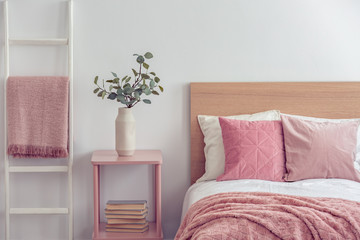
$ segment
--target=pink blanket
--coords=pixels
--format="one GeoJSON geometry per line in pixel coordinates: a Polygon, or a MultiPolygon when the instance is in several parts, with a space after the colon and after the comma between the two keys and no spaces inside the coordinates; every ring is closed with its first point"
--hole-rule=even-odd
{"type": "Polygon", "coordinates": [[[202,240],[209,239],[295,239],[301,240],[306,239],[344,239],[349,240],[356,239],[360,240],[360,203],[352,201],[330,198],[320,198],[302,197],[268,193],[236,193],[222,193],[213,195],[200,200],[191,206],[180,227],[176,235],[175,239],[198,239],[202,240]]]}
{"type": "Polygon", "coordinates": [[[68,153],[68,85],[69,81],[67,77],[43,76],[37,77],[9,77],[7,84],[7,111],[8,133],[8,154],[15,157],[28,158],[56,158],[67,157],[68,153]]]}

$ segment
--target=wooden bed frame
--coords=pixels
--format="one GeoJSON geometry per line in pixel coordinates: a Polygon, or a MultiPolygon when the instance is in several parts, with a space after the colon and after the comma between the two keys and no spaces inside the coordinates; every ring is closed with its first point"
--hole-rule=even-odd
{"type": "Polygon", "coordinates": [[[205,164],[203,136],[197,120],[197,115],[208,115],[225,116],[254,113],[269,110],[275,109],[285,113],[327,118],[360,118],[360,82],[257,82],[247,83],[243,82],[229,83],[220,82],[216,83],[191,83],[191,182],[192,184],[205,173],[205,164]]]}

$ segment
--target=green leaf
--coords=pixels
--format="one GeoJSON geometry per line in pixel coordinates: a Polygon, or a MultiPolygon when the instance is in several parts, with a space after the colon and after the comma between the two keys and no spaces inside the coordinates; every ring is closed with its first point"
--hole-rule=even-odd
{"type": "Polygon", "coordinates": [[[138,100],[140,99],[140,95],[138,91],[135,91],[134,94],[135,99],[138,100]]]}
{"type": "Polygon", "coordinates": [[[109,87],[109,91],[111,91],[113,89],[113,85],[110,85],[109,87]]]}
{"type": "Polygon", "coordinates": [[[126,83],[123,87],[124,90],[126,87],[131,87],[130,83],[126,83]]]}
{"type": "Polygon", "coordinates": [[[106,82],[111,83],[113,83],[113,80],[106,80],[106,82]]]}
{"type": "Polygon", "coordinates": [[[115,84],[119,83],[119,78],[114,78],[113,81],[113,83],[117,83],[115,84]]]}
{"type": "Polygon", "coordinates": [[[138,74],[135,69],[132,69],[133,72],[135,76],[135,78],[138,74]]]}
{"type": "Polygon", "coordinates": [[[103,100],[106,95],[106,91],[103,91],[102,93],[102,97],[101,95],[102,98],[103,100]]]}
{"type": "Polygon", "coordinates": [[[94,89],[93,93],[96,94],[100,89],[101,88],[98,88],[94,89]]]}
{"type": "Polygon", "coordinates": [[[144,91],[140,88],[138,88],[134,91],[137,92],[139,93],[140,96],[143,92],[144,91]]]}
{"type": "Polygon", "coordinates": [[[121,81],[123,82],[128,76],[126,75],[127,76],[123,77],[121,81]]]}
{"type": "Polygon", "coordinates": [[[140,55],[140,56],[137,57],[136,61],[140,64],[141,64],[145,61],[144,57],[140,55]]]}
{"type": "Polygon", "coordinates": [[[155,77],[154,79],[157,84],[160,80],[158,77],[155,77]]]}
{"type": "Polygon", "coordinates": [[[134,92],[134,88],[133,88],[130,86],[127,87],[123,89],[123,93],[126,95],[130,95],[134,92]]]}
{"type": "Polygon", "coordinates": [[[153,92],[152,90],[152,94],[156,95],[160,95],[159,94],[158,92],[154,90],[153,92]]]}
{"type": "Polygon", "coordinates": [[[150,88],[147,87],[144,91],[144,92],[146,95],[150,95],[151,93],[151,92],[150,88]]]}
{"type": "Polygon", "coordinates": [[[94,80],[94,84],[96,84],[97,86],[98,76],[96,76],[94,80]]]}
{"type": "Polygon", "coordinates": [[[153,74],[151,75],[156,76],[155,72],[150,72],[150,74],[153,74]]]}
{"type": "Polygon", "coordinates": [[[108,96],[108,99],[114,100],[117,96],[117,94],[113,92],[108,96]]]}
{"type": "Polygon", "coordinates": [[[163,92],[163,90],[164,90],[162,86],[158,85],[160,86],[158,86],[161,92],[163,92]]]}
{"type": "Polygon", "coordinates": [[[147,104],[151,104],[151,101],[148,99],[143,99],[143,102],[147,104]]]}
{"type": "Polygon", "coordinates": [[[142,78],[147,79],[151,78],[150,77],[149,75],[145,74],[141,74],[142,78]]]}
{"type": "Polygon", "coordinates": [[[97,95],[98,97],[102,97],[102,93],[105,91],[100,91],[97,95]]]}
{"type": "Polygon", "coordinates": [[[121,94],[120,94],[116,96],[118,97],[117,98],[121,103],[126,104],[125,96],[121,94]]]}
{"type": "Polygon", "coordinates": [[[144,68],[147,69],[149,68],[149,65],[148,64],[144,62],[143,65],[144,68]]]}
{"type": "Polygon", "coordinates": [[[127,84],[131,79],[130,75],[125,81],[127,84]]]}
{"type": "Polygon", "coordinates": [[[152,53],[148,52],[146,52],[144,56],[145,56],[146,59],[151,59],[153,57],[152,53]]]}
{"type": "Polygon", "coordinates": [[[123,92],[124,91],[120,88],[118,89],[117,90],[117,94],[122,94],[123,92]]]}
{"type": "Polygon", "coordinates": [[[150,84],[150,88],[154,88],[155,87],[155,83],[154,80],[151,80],[149,86],[150,84]]]}
{"type": "Polygon", "coordinates": [[[117,74],[113,72],[111,72],[114,77],[116,78],[117,76],[117,74]]]}

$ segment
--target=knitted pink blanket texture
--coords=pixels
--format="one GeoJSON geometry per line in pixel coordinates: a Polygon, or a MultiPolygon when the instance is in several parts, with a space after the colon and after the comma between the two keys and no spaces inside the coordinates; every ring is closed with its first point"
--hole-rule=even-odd
{"type": "Polygon", "coordinates": [[[222,193],[213,195],[202,199],[192,205],[185,217],[179,228],[175,238],[176,240],[195,239],[199,240],[212,239],[280,239],[305,240],[317,239],[360,240],[360,202],[331,198],[325,198],[303,197],[269,193],[245,193],[235,192],[233,193],[222,193]]]}
{"type": "Polygon", "coordinates": [[[58,76],[14,76],[8,78],[7,85],[7,114],[8,136],[8,154],[18,158],[63,158],[68,156],[68,102],[69,81],[68,77],[58,76]]]}

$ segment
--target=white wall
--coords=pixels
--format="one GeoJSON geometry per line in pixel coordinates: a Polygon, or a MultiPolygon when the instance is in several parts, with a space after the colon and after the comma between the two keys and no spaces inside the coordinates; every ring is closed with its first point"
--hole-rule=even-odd
{"type": "MultiPolygon", "coordinates": [[[[93,221],[92,208],[92,168],[90,161],[92,151],[99,149],[114,149],[114,122],[119,104],[107,100],[101,101],[92,93],[94,76],[110,77],[110,70],[122,75],[131,73],[131,68],[136,66],[132,54],[150,51],[155,55],[149,66],[161,77],[165,92],[159,97],[152,97],[153,105],[139,105],[134,108],[137,125],[137,149],[162,149],[164,159],[162,173],[163,227],[166,238],[172,239],[179,225],[183,197],[190,183],[189,83],[195,81],[360,81],[360,2],[356,0],[229,0],[225,1],[213,0],[74,0],[74,155],[74,187],[75,239],[91,239],[93,221]]],[[[62,20],[66,12],[66,4],[61,0],[10,0],[10,32],[13,37],[40,36],[60,37],[66,33],[66,26],[62,20]]],[[[67,200],[61,193],[66,189],[65,178],[48,176],[29,175],[11,176],[11,187],[19,186],[11,193],[12,206],[63,206],[67,200]],[[38,191],[43,190],[47,193],[46,200],[41,200],[38,191]]],[[[108,168],[103,172],[102,199],[119,198],[147,198],[152,205],[151,182],[151,169],[145,166],[108,168]]],[[[66,52],[64,48],[12,47],[11,52],[11,75],[66,74],[66,52]]],[[[11,217],[13,226],[11,233],[12,239],[64,239],[66,235],[66,218],[23,216],[11,217]]],[[[2,83],[4,79],[3,41],[3,5],[0,4],[0,33],[0,72],[2,83]]],[[[4,239],[4,183],[0,179],[0,239],[4,239]]],[[[3,116],[4,108],[0,103],[0,137],[4,131],[3,116]]],[[[3,180],[3,161],[0,161],[0,175],[3,180]]],[[[4,154],[4,144],[1,138],[0,155],[4,154]]],[[[3,100],[4,92],[2,87],[0,93],[3,100]]]]}

